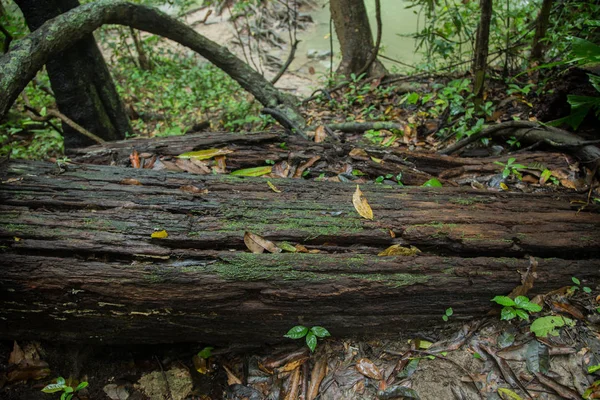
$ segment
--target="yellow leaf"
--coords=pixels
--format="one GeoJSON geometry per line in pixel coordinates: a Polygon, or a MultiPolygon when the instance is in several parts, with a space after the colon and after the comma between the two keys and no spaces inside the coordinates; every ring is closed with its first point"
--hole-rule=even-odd
{"type": "Polygon", "coordinates": [[[157,231],[152,233],[151,236],[151,238],[156,238],[160,239],[167,238],[168,236],[168,234],[166,230],[160,230],[162,231],[157,231]]]}
{"type": "Polygon", "coordinates": [[[373,212],[367,200],[363,195],[357,184],[357,188],[353,195],[352,201],[354,206],[356,210],[362,217],[366,219],[373,220],[373,212]]]}
{"type": "Polygon", "coordinates": [[[511,399],[514,400],[522,400],[522,398],[512,390],[505,388],[498,388],[498,393],[503,400],[511,399]]]}
{"type": "Polygon", "coordinates": [[[176,156],[177,158],[203,160],[212,158],[217,156],[221,156],[232,153],[232,150],[224,149],[219,149],[214,148],[210,149],[196,151],[188,152],[176,156]]]}
{"type": "Polygon", "coordinates": [[[229,175],[239,176],[256,177],[271,173],[272,169],[272,166],[264,166],[260,167],[258,167],[243,169],[234,171],[229,175]]]}
{"type": "Polygon", "coordinates": [[[244,237],[244,242],[249,250],[253,253],[262,253],[266,250],[272,253],[280,253],[282,250],[278,247],[271,241],[267,240],[260,236],[249,232],[245,232],[244,237]]]}
{"type": "Polygon", "coordinates": [[[510,189],[508,187],[503,181],[502,183],[501,181],[500,186],[501,189],[506,191],[510,189]]]}
{"type": "Polygon", "coordinates": [[[278,247],[282,249],[283,251],[288,252],[294,253],[298,251],[296,248],[287,242],[280,242],[279,244],[278,242],[278,247]]]}
{"type": "Polygon", "coordinates": [[[20,238],[15,236],[14,239],[15,242],[18,242],[22,239],[20,238]]]}
{"type": "Polygon", "coordinates": [[[375,157],[370,157],[373,162],[380,164],[384,161],[383,160],[375,157]]]}
{"type": "Polygon", "coordinates": [[[421,252],[419,249],[413,246],[407,247],[403,247],[399,245],[392,245],[385,250],[379,253],[378,256],[412,256],[417,254],[421,252]]]}
{"type": "Polygon", "coordinates": [[[269,181],[267,181],[268,186],[275,192],[277,193],[281,193],[281,190],[280,190],[273,184],[269,181]]]}

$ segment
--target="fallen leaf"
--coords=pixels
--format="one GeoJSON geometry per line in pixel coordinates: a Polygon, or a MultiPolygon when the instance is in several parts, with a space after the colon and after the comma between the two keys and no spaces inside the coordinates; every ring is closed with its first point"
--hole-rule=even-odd
{"type": "Polygon", "coordinates": [[[230,175],[237,176],[253,177],[257,177],[271,173],[272,169],[272,166],[268,165],[270,166],[266,166],[250,168],[233,171],[230,175]]]}
{"type": "Polygon", "coordinates": [[[314,139],[315,143],[320,143],[324,141],[326,139],[327,135],[326,131],[324,126],[320,125],[322,126],[317,127],[315,131],[315,135],[314,139]]]}
{"type": "Polygon", "coordinates": [[[224,370],[225,369],[227,376],[227,381],[228,385],[241,384],[242,384],[241,380],[234,375],[231,370],[224,365],[223,366],[224,370]]]}
{"type": "Polygon", "coordinates": [[[281,242],[276,245],[284,251],[294,253],[298,251],[295,247],[290,244],[286,242],[281,242]]]}
{"type": "Polygon", "coordinates": [[[293,373],[290,379],[289,384],[289,390],[286,394],[284,398],[284,400],[297,400],[300,388],[300,384],[299,386],[301,374],[300,373],[300,368],[297,368],[293,373]]]}
{"type": "Polygon", "coordinates": [[[356,361],[356,368],[359,373],[372,379],[381,380],[383,377],[381,372],[377,366],[370,360],[366,358],[362,358],[356,361]]]}
{"type": "Polygon", "coordinates": [[[297,252],[302,253],[307,253],[309,252],[307,248],[303,245],[299,244],[296,244],[295,247],[297,251],[297,252]]]}
{"type": "Polygon", "coordinates": [[[505,388],[499,388],[497,391],[500,397],[504,400],[510,400],[508,399],[517,400],[522,400],[522,398],[512,390],[505,388]]]}
{"type": "Polygon", "coordinates": [[[160,239],[167,238],[168,236],[168,234],[166,230],[162,230],[160,231],[156,231],[151,234],[151,238],[156,238],[160,239]]]}
{"type": "Polygon", "coordinates": [[[378,164],[381,164],[383,161],[384,160],[374,157],[370,157],[372,161],[378,164]]]}
{"type": "Polygon", "coordinates": [[[307,393],[307,400],[314,400],[318,396],[319,392],[319,387],[322,381],[327,373],[327,363],[325,357],[320,357],[315,363],[311,373],[309,387],[307,393]]]}
{"type": "Polygon", "coordinates": [[[131,178],[125,178],[120,181],[120,184],[125,185],[139,185],[141,186],[142,184],[139,180],[131,178]]]}
{"type": "Polygon", "coordinates": [[[307,161],[299,166],[293,176],[293,178],[301,178],[305,170],[310,167],[322,157],[318,156],[313,156],[307,161]]]}
{"type": "Polygon", "coordinates": [[[181,191],[194,194],[207,194],[209,190],[205,189],[201,189],[195,186],[191,185],[184,185],[179,188],[181,191]]]}
{"type": "Polygon", "coordinates": [[[269,181],[267,181],[267,185],[275,192],[277,193],[281,193],[281,190],[280,190],[273,184],[269,181]]]}
{"type": "Polygon", "coordinates": [[[362,217],[366,219],[373,220],[374,216],[373,217],[373,212],[368,202],[361,191],[357,184],[357,188],[353,195],[352,201],[354,206],[356,210],[362,217]]]}
{"type": "Polygon", "coordinates": [[[213,167],[213,170],[218,173],[225,173],[226,171],[226,157],[224,156],[216,156],[215,159],[217,165],[215,166],[217,167],[213,167]]]}
{"type": "Polygon", "coordinates": [[[140,158],[139,154],[138,154],[137,150],[134,149],[130,155],[131,156],[129,156],[132,167],[138,169],[141,167],[140,158]]]}
{"type": "Polygon", "coordinates": [[[286,364],[281,368],[281,372],[288,372],[293,371],[305,363],[309,358],[308,356],[303,358],[291,361],[286,364]]]}
{"type": "Polygon", "coordinates": [[[349,153],[350,156],[354,158],[361,158],[368,159],[368,155],[366,151],[364,149],[358,148],[353,148],[349,153]]]}
{"type": "Polygon", "coordinates": [[[421,252],[419,249],[413,246],[407,247],[403,247],[399,245],[393,245],[384,250],[377,255],[381,257],[384,256],[412,256],[417,254],[421,252]]]}
{"type": "Polygon", "coordinates": [[[225,148],[221,149],[212,148],[212,149],[201,150],[197,151],[187,152],[176,156],[177,158],[188,159],[204,160],[212,158],[218,156],[222,156],[228,154],[233,153],[233,151],[225,148]]]}
{"type": "Polygon", "coordinates": [[[278,247],[271,241],[267,240],[260,236],[249,232],[245,232],[244,237],[244,242],[249,250],[253,253],[262,253],[266,250],[272,253],[280,253],[282,250],[278,247]]]}

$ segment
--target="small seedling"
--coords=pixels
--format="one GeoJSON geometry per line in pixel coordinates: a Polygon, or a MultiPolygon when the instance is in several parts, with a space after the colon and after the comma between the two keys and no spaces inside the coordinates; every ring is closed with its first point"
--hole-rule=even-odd
{"type": "Polygon", "coordinates": [[[490,301],[492,301],[504,306],[501,312],[501,320],[510,320],[518,316],[521,319],[529,321],[529,312],[538,312],[542,310],[542,307],[537,304],[533,303],[525,296],[517,296],[514,300],[506,296],[496,296],[490,301]]]}
{"type": "Polygon", "coordinates": [[[84,381],[79,383],[75,388],[67,384],[63,377],[59,377],[56,379],[56,383],[50,384],[46,386],[42,389],[42,392],[47,393],[51,393],[62,392],[60,400],[71,400],[75,394],[79,398],[75,393],[81,390],[88,386],[88,382],[84,381]]]}
{"type": "Polygon", "coordinates": [[[517,179],[522,180],[522,175],[519,171],[528,168],[524,165],[520,164],[515,164],[516,158],[509,158],[506,164],[499,161],[493,163],[504,167],[503,172],[502,170],[502,175],[504,179],[511,175],[515,176],[517,179]]]}
{"type": "Polygon", "coordinates": [[[581,283],[579,279],[575,277],[572,277],[572,282],[576,285],[572,286],[571,285],[570,291],[574,293],[575,292],[580,289],[584,291],[583,292],[587,293],[591,293],[592,291],[593,290],[589,287],[585,286],[581,287],[581,283]]]}
{"type": "Polygon", "coordinates": [[[296,326],[291,328],[284,337],[295,339],[300,339],[305,337],[306,343],[310,350],[314,351],[317,345],[317,337],[322,338],[326,337],[331,336],[327,329],[318,326],[314,326],[310,328],[310,329],[304,326],[296,326]]]}
{"type": "Polygon", "coordinates": [[[446,323],[449,319],[449,317],[453,315],[453,310],[452,308],[448,308],[445,310],[445,314],[442,317],[442,318],[446,323]]]}

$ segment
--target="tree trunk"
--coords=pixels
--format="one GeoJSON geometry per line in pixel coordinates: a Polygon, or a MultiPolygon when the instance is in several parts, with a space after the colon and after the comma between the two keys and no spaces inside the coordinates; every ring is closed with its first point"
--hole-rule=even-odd
{"type": "Polygon", "coordinates": [[[18,95],[41,67],[55,55],[67,49],[74,43],[82,39],[104,24],[121,24],[166,37],[192,49],[220,68],[229,75],[266,107],[277,109],[302,128],[305,122],[296,104],[296,100],[293,96],[282,93],[263,77],[226,49],[211,41],[184,24],[153,8],[130,3],[125,1],[99,0],[76,8],[49,21],[37,30],[14,44],[9,52],[0,58],[0,68],[3,72],[0,76],[0,119],[4,116],[18,95]]]}
{"type": "MultiPolygon", "coordinates": [[[[118,94],[103,57],[92,35],[88,34],[70,48],[57,54],[47,62],[46,66],[59,110],[68,117],[89,131],[107,141],[124,139],[127,133],[132,131],[124,106],[118,94]]],[[[41,2],[37,0],[16,0],[31,31],[35,31],[48,20],[79,6],[79,0],[49,0],[41,2]]],[[[85,137],[68,125],[63,123],[65,148],[84,147],[94,143],[91,139],[85,137]]]]}
{"type": "Polygon", "coordinates": [[[506,294],[519,285],[531,262],[524,255],[534,256],[538,262],[532,295],[567,285],[573,275],[590,287],[600,279],[600,215],[574,210],[568,202],[576,197],[557,193],[534,195],[447,188],[390,189],[379,185],[363,185],[362,190],[374,210],[374,222],[359,217],[352,205],[353,185],[323,183],[297,180],[271,180],[282,193],[273,192],[265,179],[224,176],[198,176],[111,167],[67,165],[66,171],[51,163],[8,162],[0,170],[3,189],[0,195],[0,243],[4,251],[0,277],[0,338],[29,338],[101,343],[232,342],[259,344],[281,341],[283,333],[296,324],[325,326],[337,337],[369,335],[394,336],[401,330],[410,331],[435,326],[446,308],[453,307],[456,322],[487,313],[494,295],[506,294]],[[248,254],[243,239],[246,230],[277,242],[305,245],[312,253],[248,254]],[[393,244],[414,245],[423,252],[414,255],[378,257],[378,253],[393,244]],[[166,230],[168,238],[150,238],[155,230],[166,230]]]}
{"type": "Polygon", "coordinates": [[[480,0],[480,8],[481,10],[480,21],[478,25],[476,40],[475,55],[473,66],[474,82],[474,102],[477,109],[478,109],[482,106],[485,84],[485,78],[487,66],[487,60],[489,48],[489,34],[492,12],[493,0],[480,0]]]}
{"type": "MultiPolygon", "coordinates": [[[[331,16],[334,22],[336,32],[340,45],[342,56],[342,60],[338,68],[337,73],[349,76],[351,73],[358,74],[369,61],[371,56],[376,50],[373,44],[373,38],[364,2],[364,0],[330,0],[330,7],[331,16]]],[[[367,70],[367,76],[381,75],[386,73],[385,67],[376,59],[367,70]]]]}
{"type": "Polygon", "coordinates": [[[549,25],[549,21],[553,0],[543,0],[542,6],[537,18],[536,23],[536,30],[532,44],[532,48],[531,53],[530,60],[532,63],[541,61],[543,59],[544,51],[546,46],[543,42],[549,25]]]}

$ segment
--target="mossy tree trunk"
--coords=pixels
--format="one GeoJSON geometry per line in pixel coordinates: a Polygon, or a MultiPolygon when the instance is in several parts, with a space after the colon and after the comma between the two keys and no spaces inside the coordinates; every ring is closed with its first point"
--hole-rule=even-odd
{"type": "Polygon", "coordinates": [[[34,32],[13,44],[9,52],[0,58],[0,104],[0,119],[4,116],[18,95],[39,69],[57,54],[67,49],[78,41],[83,39],[103,24],[121,24],[169,38],[197,52],[229,75],[266,107],[279,110],[298,126],[303,127],[305,122],[297,106],[297,100],[292,96],[282,93],[263,77],[229,51],[196,32],[190,27],[153,8],[131,3],[125,1],[99,0],[73,9],[47,22],[34,32]]]}
{"type": "MultiPolygon", "coordinates": [[[[118,94],[103,57],[92,35],[88,34],[65,51],[58,53],[47,62],[46,66],[58,107],[61,112],[81,126],[107,141],[123,139],[132,131],[124,106],[118,94]]],[[[80,5],[78,0],[15,0],[24,15],[28,26],[33,33],[48,20],[80,5]]],[[[84,147],[95,143],[63,122],[63,131],[66,148],[84,147]]]]}
{"type": "MultiPolygon", "coordinates": [[[[369,61],[372,55],[376,50],[374,47],[373,38],[364,2],[364,0],[330,0],[330,7],[331,16],[333,20],[342,55],[342,60],[338,68],[337,73],[349,76],[351,73],[358,74],[369,61]]],[[[367,71],[367,76],[380,75],[387,73],[385,67],[376,58],[367,71]]]]}
{"type": "Polygon", "coordinates": [[[573,275],[592,288],[600,277],[600,215],[572,209],[570,201],[578,197],[556,193],[536,195],[453,188],[390,188],[379,184],[360,187],[374,210],[374,221],[362,219],[351,205],[356,185],[270,179],[282,193],[273,192],[265,179],[228,176],[205,176],[87,165],[67,165],[65,171],[50,163],[8,162],[0,169],[0,244],[3,250],[0,272],[0,337],[6,339],[24,338],[101,343],[236,342],[250,345],[285,340],[281,336],[296,324],[326,326],[334,336],[395,336],[400,331],[413,331],[441,324],[444,310],[452,306],[455,322],[488,313],[493,295],[507,294],[520,284],[533,256],[538,263],[532,293],[542,293],[568,284],[573,275]],[[250,231],[273,241],[304,245],[314,253],[250,254],[243,243],[244,231],[250,231]],[[422,252],[411,255],[378,257],[378,253],[393,244],[418,247],[422,252]],[[150,237],[157,230],[166,230],[168,237],[160,239],[150,237]]]}

